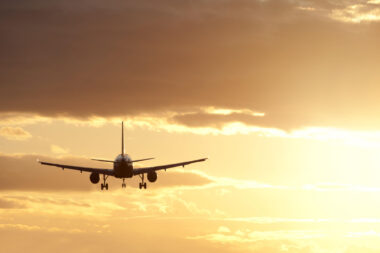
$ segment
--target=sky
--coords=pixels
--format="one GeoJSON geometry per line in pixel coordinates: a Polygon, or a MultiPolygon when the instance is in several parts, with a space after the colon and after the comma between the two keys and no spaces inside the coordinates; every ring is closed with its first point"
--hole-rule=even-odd
{"type": "Polygon", "coordinates": [[[176,1],[170,0],[110,1],[88,0],[66,1],[56,0],[0,1],[0,241],[3,252],[47,252],[173,252],[334,253],[380,253],[380,117],[380,78],[377,63],[380,58],[380,0],[216,0],[176,1]],[[127,188],[121,188],[122,180],[109,178],[109,191],[101,191],[99,184],[91,184],[88,174],[40,165],[37,160],[75,165],[111,168],[111,164],[92,161],[91,158],[113,159],[121,152],[121,120],[125,126],[125,150],[133,159],[156,158],[135,164],[136,168],[191,160],[208,157],[206,162],[158,172],[158,180],[140,191],[138,177],[126,180],[127,188]]]}

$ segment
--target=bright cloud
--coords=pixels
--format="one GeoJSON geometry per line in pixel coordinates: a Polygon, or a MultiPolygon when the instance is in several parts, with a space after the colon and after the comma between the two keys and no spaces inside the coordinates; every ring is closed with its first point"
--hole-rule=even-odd
{"type": "Polygon", "coordinates": [[[380,8],[377,6],[378,2],[376,1],[370,1],[367,3],[371,5],[362,4],[358,4],[350,5],[342,9],[333,9],[330,15],[331,17],[332,18],[339,21],[352,23],[371,22],[375,22],[380,21],[380,8]],[[376,4],[374,7],[373,4],[376,4]]]}
{"type": "Polygon", "coordinates": [[[10,140],[16,140],[21,141],[26,140],[31,138],[32,136],[31,134],[20,127],[1,127],[0,130],[0,136],[4,137],[10,140]]]}
{"type": "Polygon", "coordinates": [[[68,154],[69,153],[69,149],[66,149],[61,147],[57,145],[51,145],[51,152],[55,154],[60,154],[60,155],[64,154],[68,154]]]}

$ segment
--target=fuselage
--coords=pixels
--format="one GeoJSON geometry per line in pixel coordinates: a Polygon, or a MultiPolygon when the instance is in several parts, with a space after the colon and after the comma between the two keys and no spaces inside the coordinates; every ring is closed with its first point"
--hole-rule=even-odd
{"type": "Polygon", "coordinates": [[[125,154],[120,154],[115,158],[114,165],[114,169],[115,177],[120,178],[129,178],[133,176],[133,165],[132,160],[129,155],[125,154]]]}

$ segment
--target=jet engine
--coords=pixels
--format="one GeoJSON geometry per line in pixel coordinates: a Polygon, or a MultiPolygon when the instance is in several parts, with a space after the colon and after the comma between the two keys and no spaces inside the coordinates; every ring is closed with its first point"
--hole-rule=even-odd
{"type": "Polygon", "coordinates": [[[100,179],[99,174],[99,173],[92,172],[90,175],[90,179],[91,183],[96,184],[98,183],[100,179]]]}
{"type": "Polygon", "coordinates": [[[147,177],[150,183],[151,181],[152,183],[156,181],[157,179],[157,173],[155,171],[151,171],[147,173],[147,177]]]}

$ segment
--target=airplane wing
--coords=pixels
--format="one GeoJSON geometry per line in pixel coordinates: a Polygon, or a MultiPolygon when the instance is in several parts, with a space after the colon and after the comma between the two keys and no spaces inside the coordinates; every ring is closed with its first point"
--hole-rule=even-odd
{"type": "Polygon", "coordinates": [[[205,158],[201,159],[195,160],[183,162],[172,164],[163,165],[157,166],[149,167],[134,169],[133,174],[136,175],[137,175],[150,172],[151,171],[155,171],[165,169],[165,170],[170,168],[182,166],[184,167],[186,165],[193,163],[206,161],[207,159],[208,158],[205,158]]]}
{"type": "Polygon", "coordinates": [[[40,164],[45,165],[59,167],[63,169],[69,169],[88,172],[93,172],[101,174],[109,175],[113,176],[114,174],[113,170],[111,169],[94,168],[75,166],[67,165],[51,163],[40,161],[38,161],[40,164]]]}

